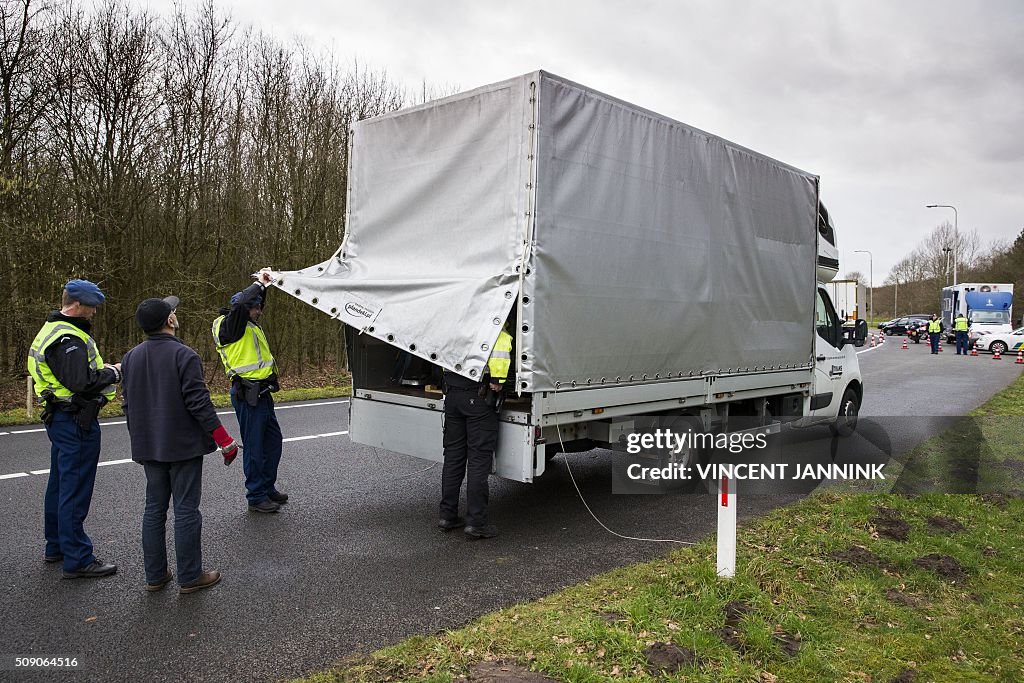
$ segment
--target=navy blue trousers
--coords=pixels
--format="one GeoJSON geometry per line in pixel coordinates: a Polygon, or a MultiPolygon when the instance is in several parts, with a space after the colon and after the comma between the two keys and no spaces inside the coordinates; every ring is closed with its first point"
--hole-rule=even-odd
{"type": "Polygon", "coordinates": [[[166,529],[167,510],[173,495],[176,562],[179,584],[186,584],[198,579],[202,571],[201,533],[202,527],[202,516],[199,510],[201,494],[203,455],[183,461],[173,463],[149,461],[143,462],[147,481],[145,510],[143,518],[142,534],[145,572],[147,583],[158,583],[165,577],[167,570],[166,529]]]}
{"type": "Polygon", "coordinates": [[[468,526],[482,526],[487,524],[488,518],[487,511],[489,495],[488,478],[490,474],[497,442],[498,416],[493,407],[488,407],[478,395],[476,389],[449,388],[444,404],[442,493],[440,505],[440,518],[453,521],[458,515],[460,493],[463,480],[467,481],[467,510],[466,521],[468,526]]]}
{"type": "Polygon", "coordinates": [[[231,389],[231,398],[240,429],[240,434],[243,446],[243,467],[247,492],[246,496],[249,504],[257,504],[267,500],[269,494],[276,491],[275,487],[282,450],[282,433],[275,413],[272,395],[268,392],[261,396],[257,405],[253,407],[236,396],[234,388],[231,389]]]}
{"type": "Polygon", "coordinates": [[[91,540],[84,530],[84,523],[90,508],[101,445],[100,425],[95,420],[88,430],[80,429],[72,414],[58,410],[46,430],[51,444],[51,464],[44,502],[44,531],[46,542],[45,555],[64,555],[63,566],[66,571],[76,571],[96,561],[91,540]]]}
{"type": "Polygon", "coordinates": [[[969,351],[968,331],[956,331],[956,355],[967,355],[969,351]]]}
{"type": "Polygon", "coordinates": [[[931,349],[931,354],[937,354],[939,345],[940,337],[940,333],[929,333],[931,349]]]}

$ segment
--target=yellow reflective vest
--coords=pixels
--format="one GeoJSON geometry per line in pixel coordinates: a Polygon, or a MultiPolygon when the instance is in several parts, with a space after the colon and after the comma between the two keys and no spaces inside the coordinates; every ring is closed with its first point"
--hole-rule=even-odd
{"type": "MultiPolygon", "coordinates": [[[[85,331],[74,325],[63,321],[51,321],[45,323],[37,334],[31,345],[27,363],[28,370],[34,381],[34,392],[40,399],[48,389],[58,401],[69,401],[74,393],[59,382],[45,361],[45,351],[51,344],[67,334],[77,337],[86,344],[90,369],[95,371],[104,368],[104,362],[93,339],[85,331]]],[[[115,397],[116,389],[115,385],[109,385],[100,392],[110,401],[115,397]]]]}
{"type": "Polygon", "coordinates": [[[968,331],[968,321],[966,317],[961,315],[955,319],[954,324],[954,331],[968,331]]]}
{"type": "Polygon", "coordinates": [[[487,363],[492,383],[503,384],[507,378],[511,364],[512,338],[509,333],[502,329],[499,334],[487,363]]]}
{"type": "Polygon", "coordinates": [[[274,373],[274,359],[262,328],[250,321],[247,322],[246,331],[240,339],[227,345],[221,345],[219,337],[220,326],[226,317],[222,315],[215,320],[212,327],[213,338],[219,355],[228,377],[232,378],[238,376],[251,381],[265,379],[274,373]]]}
{"type": "Polygon", "coordinates": [[[929,321],[928,328],[928,333],[939,333],[943,330],[941,328],[942,324],[940,320],[933,320],[929,321]]]}

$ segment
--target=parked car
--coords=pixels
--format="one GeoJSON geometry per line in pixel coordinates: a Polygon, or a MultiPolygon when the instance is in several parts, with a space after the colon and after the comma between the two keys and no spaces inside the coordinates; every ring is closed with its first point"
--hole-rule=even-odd
{"type": "Polygon", "coordinates": [[[887,323],[885,327],[881,328],[884,334],[891,336],[897,334],[906,334],[909,328],[914,325],[921,319],[914,316],[906,316],[887,323]]]}
{"type": "Polygon", "coordinates": [[[1010,332],[1006,332],[987,334],[981,334],[975,338],[974,344],[977,349],[994,353],[998,349],[1001,355],[1011,351],[1015,352],[1024,349],[1024,326],[1010,332]]]}
{"type": "Polygon", "coordinates": [[[892,324],[899,319],[891,319],[883,322],[879,322],[877,326],[879,330],[884,330],[887,326],[892,324]]]}

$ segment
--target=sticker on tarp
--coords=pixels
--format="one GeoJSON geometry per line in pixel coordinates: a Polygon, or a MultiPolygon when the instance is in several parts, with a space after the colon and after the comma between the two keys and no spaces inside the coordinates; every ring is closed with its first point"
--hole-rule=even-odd
{"type": "Polygon", "coordinates": [[[349,295],[346,298],[338,315],[347,323],[358,328],[363,328],[373,323],[378,316],[381,309],[349,295]]]}

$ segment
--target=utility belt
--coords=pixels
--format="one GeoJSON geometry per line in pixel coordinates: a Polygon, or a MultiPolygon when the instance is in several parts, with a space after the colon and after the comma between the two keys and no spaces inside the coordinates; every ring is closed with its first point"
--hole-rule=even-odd
{"type": "Polygon", "coordinates": [[[495,412],[500,412],[505,399],[504,383],[501,389],[495,391],[490,388],[490,375],[486,371],[482,381],[475,381],[445,370],[443,374],[443,384],[442,388],[445,394],[452,390],[474,391],[481,398],[488,407],[494,408],[495,412]]]}
{"type": "Polygon", "coordinates": [[[276,376],[272,375],[266,379],[256,380],[249,380],[236,375],[232,380],[233,386],[237,397],[252,407],[256,407],[261,397],[266,394],[277,391],[280,389],[276,376]]]}
{"type": "Polygon", "coordinates": [[[70,413],[80,428],[88,431],[97,420],[99,412],[108,401],[103,395],[90,398],[75,394],[67,399],[58,398],[53,392],[48,389],[43,391],[42,396],[44,403],[44,410],[41,417],[46,426],[50,426],[54,416],[58,411],[70,413]]]}

